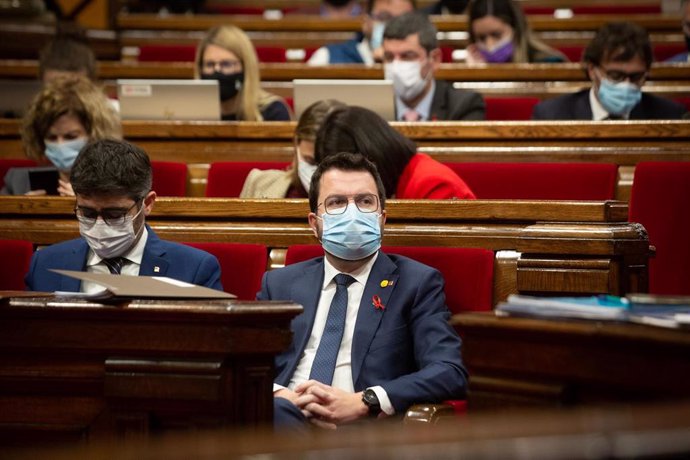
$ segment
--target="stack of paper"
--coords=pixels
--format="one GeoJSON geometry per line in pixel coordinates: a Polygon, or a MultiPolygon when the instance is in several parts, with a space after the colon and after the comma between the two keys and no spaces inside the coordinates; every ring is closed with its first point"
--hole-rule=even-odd
{"type": "Polygon", "coordinates": [[[506,301],[497,305],[496,310],[497,314],[521,315],[552,318],[576,318],[602,320],[626,320],[629,303],[627,299],[608,295],[580,297],[539,297],[519,295],[510,295],[506,301]]]}
{"type": "Polygon", "coordinates": [[[690,297],[686,296],[667,296],[643,294],[631,294],[626,296],[630,302],[629,320],[633,322],[669,328],[677,328],[690,326],[690,297]]]}

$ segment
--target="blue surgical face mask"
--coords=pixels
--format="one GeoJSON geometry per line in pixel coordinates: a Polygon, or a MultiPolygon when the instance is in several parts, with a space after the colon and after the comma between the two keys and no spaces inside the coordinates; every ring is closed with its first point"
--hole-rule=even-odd
{"type": "Polygon", "coordinates": [[[87,138],[78,138],[73,140],[60,143],[49,142],[45,142],[45,154],[46,156],[56,168],[62,171],[69,171],[72,167],[73,164],[81,149],[87,144],[87,138]]]}
{"type": "Polygon", "coordinates": [[[384,22],[376,21],[373,24],[372,34],[370,40],[370,46],[372,50],[376,50],[382,46],[385,27],[386,25],[384,22]]]}
{"type": "Polygon", "coordinates": [[[614,83],[605,78],[602,78],[598,90],[598,98],[600,103],[610,114],[619,115],[628,114],[640,101],[642,96],[640,88],[636,85],[626,81],[614,83]]]}
{"type": "Polygon", "coordinates": [[[366,213],[361,212],[354,203],[349,203],[344,213],[339,215],[325,214],[321,217],[323,221],[323,229],[321,239],[324,250],[337,257],[346,260],[358,260],[363,259],[375,253],[381,247],[381,229],[379,221],[380,214],[376,212],[366,213]]]}

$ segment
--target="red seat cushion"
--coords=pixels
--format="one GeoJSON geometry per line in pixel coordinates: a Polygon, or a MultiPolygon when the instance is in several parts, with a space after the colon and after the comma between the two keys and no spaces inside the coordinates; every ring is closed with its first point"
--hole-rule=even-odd
{"type": "Polygon", "coordinates": [[[167,45],[163,44],[157,45],[143,45],[139,46],[139,50],[138,61],[145,62],[194,62],[196,53],[196,45],[179,44],[167,45]]]}
{"type": "Polygon", "coordinates": [[[33,252],[33,245],[30,241],[20,240],[0,240],[0,257],[3,262],[0,266],[0,290],[25,290],[26,286],[24,282],[24,277],[28,272],[33,252]]]}
{"type": "Polygon", "coordinates": [[[680,295],[690,295],[690,238],[687,233],[690,226],[690,162],[641,162],[636,165],[629,208],[629,222],[640,222],[647,230],[650,242],[656,249],[656,256],[650,259],[649,282],[649,292],[655,294],[680,295]]]}
{"type": "Polygon", "coordinates": [[[551,200],[601,200],[614,199],[617,179],[617,165],[601,163],[490,163],[447,163],[468,185],[473,191],[478,199],[528,199],[551,200]]]}
{"type": "Polygon", "coordinates": [[[208,174],[206,192],[206,197],[239,197],[241,191],[247,176],[251,170],[255,168],[262,169],[284,169],[290,164],[287,162],[215,162],[211,164],[208,174]]]}
{"type": "Polygon", "coordinates": [[[261,280],[267,266],[268,254],[266,246],[257,244],[219,243],[184,243],[190,246],[203,250],[212,254],[217,258],[221,267],[221,280],[224,291],[236,295],[239,300],[255,300],[261,285],[261,280]]]}
{"type": "MultiPolygon", "coordinates": [[[[493,280],[493,265],[494,255],[493,251],[477,248],[416,247],[400,246],[385,246],[381,249],[388,254],[397,254],[405,256],[435,268],[441,272],[445,281],[446,303],[453,314],[465,311],[488,311],[492,309],[493,280]]],[[[286,256],[286,265],[306,260],[323,255],[323,248],[318,245],[293,245],[288,248],[286,256]]]]}
{"type": "Polygon", "coordinates": [[[541,100],[535,97],[507,97],[503,98],[495,97],[485,97],[486,113],[486,120],[492,121],[503,120],[531,120],[533,107],[541,100]]]}
{"type": "Polygon", "coordinates": [[[286,49],[282,47],[260,46],[255,48],[259,62],[271,62],[278,63],[287,62],[286,49]]]}
{"type": "Polygon", "coordinates": [[[4,187],[4,179],[6,174],[9,169],[13,168],[32,167],[37,165],[36,161],[29,159],[20,159],[4,158],[0,160],[0,188],[4,187]]]}
{"type": "Polygon", "coordinates": [[[152,161],[153,189],[160,196],[186,196],[187,170],[187,166],[185,163],[177,162],[152,161]]]}

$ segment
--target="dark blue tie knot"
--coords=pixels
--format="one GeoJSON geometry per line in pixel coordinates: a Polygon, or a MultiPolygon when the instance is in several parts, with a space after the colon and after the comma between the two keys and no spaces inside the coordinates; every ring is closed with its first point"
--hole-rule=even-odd
{"type": "Polygon", "coordinates": [[[343,286],[347,287],[355,281],[355,279],[350,275],[341,273],[337,275],[336,275],[334,279],[335,279],[335,283],[339,286],[343,286]]]}
{"type": "Polygon", "coordinates": [[[107,266],[111,274],[120,274],[123,265],[126,260],[122,257],[117,257],[113,258],[107,259],[102,259],[103,263],[107,266]]]}

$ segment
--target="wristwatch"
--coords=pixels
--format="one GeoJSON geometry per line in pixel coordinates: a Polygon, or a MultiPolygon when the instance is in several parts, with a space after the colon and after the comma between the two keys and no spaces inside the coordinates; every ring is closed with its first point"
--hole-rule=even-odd
{"type": "Polygon", "coordinates": [[[363,393],[362,400],[364,404],[368,407],[369,415],[371,417],[376,417],[382,412],[381,407],[377,396],[375,392],[371,389],[366,389],[363,393]]]}

